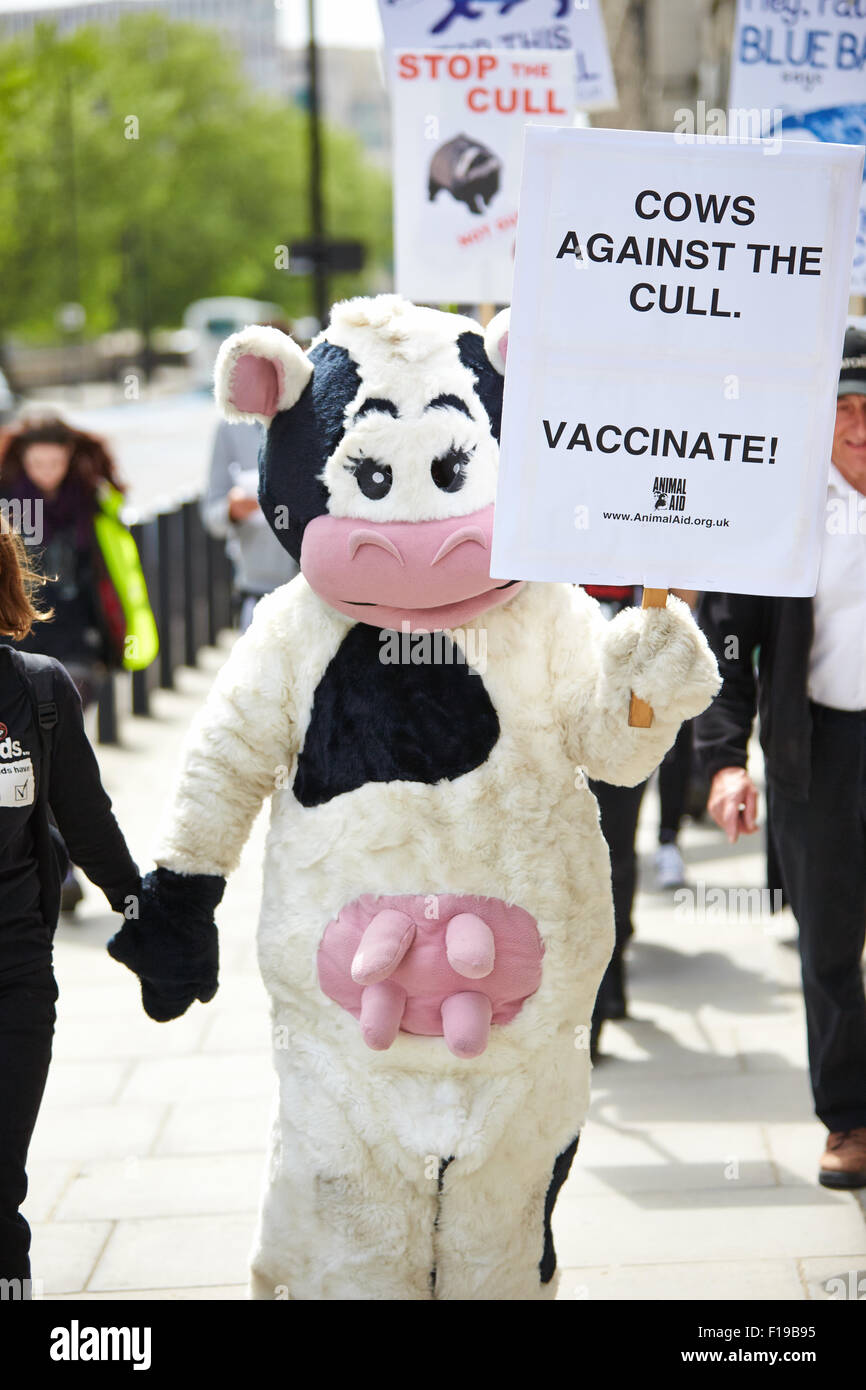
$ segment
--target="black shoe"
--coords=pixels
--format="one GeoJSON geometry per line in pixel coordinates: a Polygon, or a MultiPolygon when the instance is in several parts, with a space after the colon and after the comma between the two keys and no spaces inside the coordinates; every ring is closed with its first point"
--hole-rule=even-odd
{"type": "Polygon", "coordinates": [[[623,955],[621,950],[615,950],[601,983],[599,989],[594,1012],[602,1019],[618,1020],[627,1017],[627,1008],[625,995],[623,955]]]}

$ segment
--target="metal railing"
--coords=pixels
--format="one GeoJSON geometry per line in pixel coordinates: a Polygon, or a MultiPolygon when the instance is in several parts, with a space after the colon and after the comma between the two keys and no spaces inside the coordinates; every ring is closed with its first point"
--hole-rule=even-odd
{"type": "MultiPolygon", "coordinates": [[[[160,653],[148,669],[131,674],[131,709],[134,715],[149,715],[152,692],[159,688],[172,689],[179,666],[195,666],[199,651],[206,645],[215,645],[220,631],[233,625],[232,568],[225,552],[225,542],[208,535],[201,520],[197,497],[191,497],[167,509],[141,516],[130,528],[137,545],[160,638],[160,653]]],[[[110,744],[119,742],[118,681],[130,679],[128,674],[114,672],[105,683],[98,702],[97,731],[99,742],[110,744]]]]}

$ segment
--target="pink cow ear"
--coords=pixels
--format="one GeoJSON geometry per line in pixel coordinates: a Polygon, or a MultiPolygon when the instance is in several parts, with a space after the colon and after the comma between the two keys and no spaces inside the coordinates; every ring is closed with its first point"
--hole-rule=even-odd
{"type": "Polygon", "coordinates": [[[510,308],[505,308],[492,318],[485,331],[485,348],[487,356],[495,370],[504,375],[505,371],[510,321],[510,308]]]}
{"type": "Polygon", "coordinates": [[[296,403],[313,374],[313,364],[292,339],[277,329],[253,325],[232,336],[222,344],[215,365],[215,396],[222,414],[230,421],[259,421],[267,426],[279,411],[291,409],[296,403]]]}

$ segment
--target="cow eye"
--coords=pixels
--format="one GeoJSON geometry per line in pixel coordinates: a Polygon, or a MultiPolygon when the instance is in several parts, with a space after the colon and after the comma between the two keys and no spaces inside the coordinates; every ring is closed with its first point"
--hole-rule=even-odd
{"type": "Polygon", "coordinates": [[[385,497],[391,488],[393,480],[392,469],[387,465],[382,464],[374,459],[366,458],[352,458],[350,462],[351,470],[360,489],[364,496],[372,500],[379,500],[385,497]]]}
{"type": "Polygon", "coordinates": [[[431,475],[436,486],[445,492],[452,493],[459,491],[464,485],[466,478],[466,472],[471,455],[471,451],[452,447],[447,453],[435,459],[431,466],[431,475]]]}

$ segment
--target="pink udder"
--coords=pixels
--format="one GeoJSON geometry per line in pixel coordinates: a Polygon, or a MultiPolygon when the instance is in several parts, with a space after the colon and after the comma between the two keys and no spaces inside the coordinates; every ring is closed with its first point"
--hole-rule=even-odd
{"type": "Polygon", "coordinates": [[[492,898],[443,894],[379,896],[366,895],[346,905],[324,931],[317,957],[319,984],[326,995],[359,1019],[364,1040],[377,1051],[389,1047],[399,1031],[428,1036],[443,1036],[451,1051],[462,1057],[478,1056],[486,1047],[491,1024],[508,1024],[540,984],[543,947],[534,918],[527,911],[492,898]]]}

